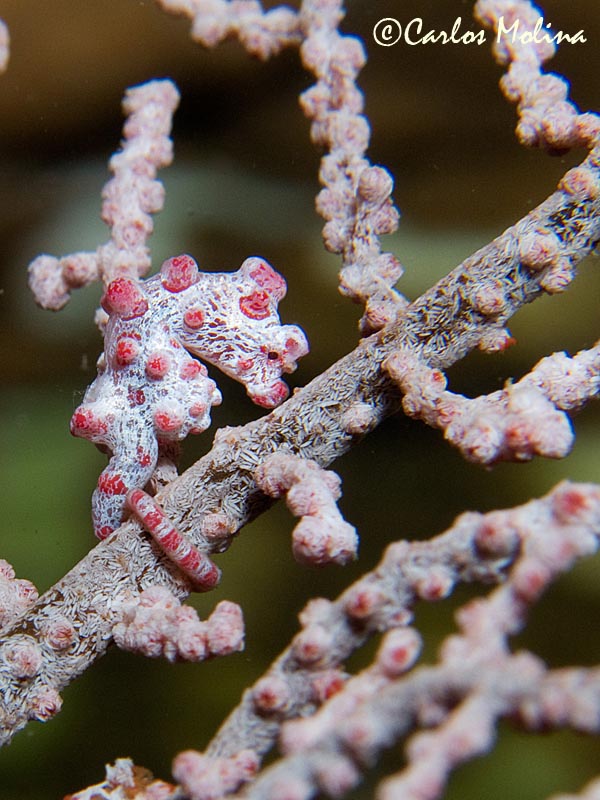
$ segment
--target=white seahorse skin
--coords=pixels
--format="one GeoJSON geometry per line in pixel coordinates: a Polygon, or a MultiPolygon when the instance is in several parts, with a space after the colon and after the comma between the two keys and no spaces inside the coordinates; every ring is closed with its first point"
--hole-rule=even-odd
{"type": "MultiPolygon", "coordinates": [[[[105,352],[98,362],[99,372],[71,419],[72,434],[90,439],[112,456],[100,478],[92,499],[94,531],[102,539],[122,523],[126,494],[133,488],[143,488],[152,475],[161,451],[192,433],[200,433],[210,426],[210,408],[222,401],[215,382],[208,377],[206,367],[190,354],[203,358],[246,386],[249,396],[258,404],[270,409],[286,398],[289,391],[280,376],[296,369],[296,359],[308,352],[306,337],[298,326],[280,324],[276,306],[287,290],[284,279],[262,259],[249,257],[235,273],[199,273],[191,256],[181,256],[167,260],[158,274],[138,285],[120,278],[125,290],[132,292],[139,302],[134,312],[112,309],[105,331],[105,352]]],[[[104,298],[111,294],[112,283],[104,298]]]]}

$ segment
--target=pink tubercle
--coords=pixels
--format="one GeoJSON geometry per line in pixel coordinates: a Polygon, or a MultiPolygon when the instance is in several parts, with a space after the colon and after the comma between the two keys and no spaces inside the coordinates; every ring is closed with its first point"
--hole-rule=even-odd
{"type": "Polygon", "coordinates": [[[146,375],[150,378],[155,379],[161,379],[169,372],[170,366],[170,360],[167,354],[163,353],[153,353],[149,355],[145,368],[146,375]]]}
{"type": "Polygon", "coordinates": [[[109,314],[113,314],[125,319],[131,319],[143,316],[148,309],[148,302],[142,290],[135,282],[128,278],[120,277],[110,282],[101,300],[102,308],[109,314]]]}
{"type": "Polygon", "coordinates": [[[251,395],[253,402],[262,407],[267,408],[274,408],[286,399],[289,394],[289,389],[283,381],[277,381],[264,393],[251,395]]]}
{"type": "Polygon", "coordinates": [[[138,356],[140,349],[137,339],[130,335],[122,335],[117,341],[115,351],[115,359],[118,366],[125,366],[131,364],[138,356]]]}
{"type": "Polygon", "coordinates": [[[71,419],[70,428],[72,435],[86,438],[90,436],[107,433],[107,422],[97,415],[88,407],[84,406],[80,406],[74,413],[71,419]]]}
{"type": "Polygon", "coordinates": [[[183,254],[169,259],[164,262],[161,267],[161,282],[165,289],[171,292],[176,293],[183,291],[199,281],[199,273],[197,263],[191,256],[183,254]]]}
{"type": "Polygon", "coordinates": [[[265,291],[256,290],[250,294],[241,297],[239,301],[239,306],[242,313],[250,319],[266,319],[270,314],[270,304],[271,302],[269,294],[265,291]]]}
{"type": "Polygon", "coordinates": [[[183,418],[177,413],[172,412],[167,409],[157,409],[154,414],[154,424],[157,429],[164,433],[172,433],[181,429],[183,425],[183,418]]]}
{"type": "Polygon", "coordinates": [[[207,371],[206,367],[193,359],[189,359],[181,366],[179,374],[182,379],[187,380],[192,380],[200,375],[205,376],[207,375],[207,371]]]}
{"type": "Polygon", "coordinates": [[[287,287],[285,279],[268,264],[264,261],[257,259],[255,264],[251,267],[248,273],[251,278],[262,288],[271,295],[279,300],[285,296],[287,287]]]}
{"type": "Polygon", "coordinates": [[[191,307],[184,312],[184,324],[189,328],[193,330],[199,329],[204,323],[204,313],[201,308],[191,307]]]}

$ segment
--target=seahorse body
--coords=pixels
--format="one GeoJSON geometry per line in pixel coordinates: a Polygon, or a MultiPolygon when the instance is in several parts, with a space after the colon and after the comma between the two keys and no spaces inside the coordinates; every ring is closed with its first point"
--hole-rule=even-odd
{"type": "Polygon", "coordinates": [[[295,325],[280,325],[276,307],[287,291],[284,279],[264,259],[249,257],[235,273],[200,273],[192,257],[184,255],[166,260],[158,274],[139,285],[127,278],[116,278],[109,285],[101,303],[110,316],[105,329],[105,350],[98,363],[98,374],[71,418],[71,433],[90,440],[110,453],[110,462],[100,476],[91,502],[95,534],[103,539],[122,523],[127,493],[134,488],[143,488],[154,472],[159,456],[191,433],[201,433],[210,425],[210,407],[221,403],[221,394],[196,355],[245,385],[253,402],[270,409],[288,397],[288,387],[279,377],[296,369],[296,360],[309,351],[304,333],[295,325]]]}

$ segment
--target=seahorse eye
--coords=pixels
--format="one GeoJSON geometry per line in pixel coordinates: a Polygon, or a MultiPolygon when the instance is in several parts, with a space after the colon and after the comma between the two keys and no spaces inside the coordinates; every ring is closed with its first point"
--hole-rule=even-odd
{"type": "Polygon", "coordinates": [[[279,357],[279,353],[276,351],[269,351],[267,354],[267,358],[270,360],[277,360],[279,357]]]}

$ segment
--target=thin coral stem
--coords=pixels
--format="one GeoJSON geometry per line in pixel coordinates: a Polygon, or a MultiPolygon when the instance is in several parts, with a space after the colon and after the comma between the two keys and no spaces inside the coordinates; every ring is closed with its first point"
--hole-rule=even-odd
{"type": "Polygon", "coordinates": [[[103,190],[102,218],[111,230],[110,239],[93,252],[79,252],[59,258],[45,254],[37,257],[29,266],[29,283],[37,303],[45,308],[59,310],[70,300],[70,291],[101,279],[107,285],[114,279],[125,276],[135,279],[147,272],[151,264],[147,240],[153,230],[152,215],[161,210],[164,202],[164,187],[155,177],[158,169],[171,163],[173,153],[170,135],[173,115],[179,101],[179,93],[171,80],[156,80],[128,89],[123,102],[123,111],[128,116],[123,129],[124,139],[122,149],[111,157],[110,166],[113,177],[106,184],[103,190]]]}

